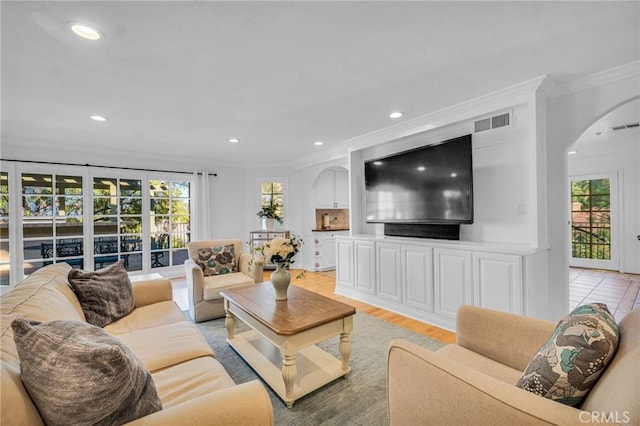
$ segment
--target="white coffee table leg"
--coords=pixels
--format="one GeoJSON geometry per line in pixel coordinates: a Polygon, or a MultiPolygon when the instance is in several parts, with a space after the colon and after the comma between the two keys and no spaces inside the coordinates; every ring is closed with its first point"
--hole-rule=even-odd
{"type": "Polygon", "coordinates": [[[287,407],[290,408],[293,406],[293,395],[295,379],[297,375],[296,360],[295,352],[294,354],[283,354],[283,360],[282,375],[285,387],[285,395],[287,400],[291,400],[291,402],[286,402],[287,407]]]}
{"type": "Polygon", "coordinates": [[[225,326],[227,331],[228,339],[232,339],[234,338],[235,328],[235,319],[232,313],[228,310],[227,309],[225,316],[225,326]]]}
{"type": "Polygon", "coordinates": [[[339,353],[340,351],[342,362],[342,370],[344,371],[349,370],[349,361],[351,353],[350,333],[340,333],[339,353]]]}

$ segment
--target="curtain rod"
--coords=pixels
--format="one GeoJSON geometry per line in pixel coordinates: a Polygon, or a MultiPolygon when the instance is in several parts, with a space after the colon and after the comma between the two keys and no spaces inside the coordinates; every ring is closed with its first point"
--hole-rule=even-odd
{"type": "MultiPolygon", "coordinates": [[[[24,160],[8,159],[4,159],[0,158],[0,161],[15,162],[31,163],[40,164],[57,165],[76,166],[85,167],[104,168],[108,169],[129,170],[139,171],[154,172],[168,173],[183,174],[188,174],[192,175],[193,172],[152,169],[140,168],[124,167],[97,165],[86,163],[87,164],[71,163],[60,162],[42,161],[24,160]]],[[[197,172],[198,175],[201,175],[205,173],[210,176],[216,176],[217,178],[217,173],[201,172],[197,172]]]]}

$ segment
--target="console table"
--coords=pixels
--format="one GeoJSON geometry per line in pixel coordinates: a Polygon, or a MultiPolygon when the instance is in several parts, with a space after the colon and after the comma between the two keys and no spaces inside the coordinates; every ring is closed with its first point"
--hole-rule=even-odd
{"type": "MultiPolygon", "coordinates": [[[[250,249],[250,253],[255,254],[255,249],[261,246],[267,242],[275,238],[290,238],[290,232],[285,230],[286,231],[276,231],[258,230],[256,231],[251,231],[249,241],[250,249]]],[[[275,269],[275,265],[273,263],[269,263],[265,262],[263,267],[266,269],[275,269]]]]}

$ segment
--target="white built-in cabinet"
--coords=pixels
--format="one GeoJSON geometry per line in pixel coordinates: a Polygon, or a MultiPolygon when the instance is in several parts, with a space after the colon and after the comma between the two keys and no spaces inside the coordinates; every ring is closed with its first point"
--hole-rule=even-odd
{"type": "Polygon", "coordinates": [[[312,232],[314,256],[314,271],[324,271],[336,269],[336,236],[344,235],[348,235],[350,231],[325,231],[321,232],[312,232]]]}
{"type": "Polygon", "coordinates": [[[353,240],[346,238],[336,238],[336,282],[339,283],[340,287],[346,289],[353,289],[354,285],[353,274],[353,240]]]}
{"type": "Polygon", "coordinates": [[[316,208],[349,208],[348,177],[347,171],[343,170],[338,170],[330,169],[322,172],[319,177],[315,186],[316,208]]]}
{"type": "Polygon", "coordinates": [[[458,306],[462,304],[473,304],[474,300],[473,295],[473,287],[471,277],[471,263],[472,253],[466,250],[455,250],[436,248],[434,250],[434,265],[435,313],[444,317],[455,319],[458,306]]]}
{"type": "Polygon", "coordinates": [[[488,308],[519,313],[523,311],[523,283],[522,256],[493,253],[474,253],[472,257],[474,275],[473,279],[474,287],[473,292],[477,296],[476,305],[488,308]]]}
{"type": "Polygon", "coordinates": [[[375,276],[376,257],[374,252],[375,246],[374,242],[370,241],[354,240],[354,287],[356,291],[371,295],[376,295],[375,276]]]}
{"type": "Polygon", "coordinates": [[[494,245],[407,238],[364,236],[338,236],[336,240],[337,264],[336,293],[449,329],[455,329],[456,312],[460,304],[470,304],[518,314],[525,314],[525,289],[524,265],[535,253],[526,249],[516,249],[494,245]]]}
{"type": "Polygon", "coordinates": [[[434,305],[433,257],[433,248],[420,246],[400,246],[401,250],[402,300],[404,305],[428,312],[433,312],[434,305]]]}
{"type": "Polygon", "coordinates": [[[376,244],[376,287],[378,296],[384,298],[398,302],[402,301],[401,262],[401,249],[399,244],[381,242],[376,244]]]}

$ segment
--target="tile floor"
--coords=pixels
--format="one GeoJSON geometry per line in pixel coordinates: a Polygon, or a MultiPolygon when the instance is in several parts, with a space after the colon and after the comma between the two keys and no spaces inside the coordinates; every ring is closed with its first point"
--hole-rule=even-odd
{"type": "MultiPolygon", "coordinates": [[[[581,304],[592,302],[605,303],[618,322],[634,307],[640,305],[640,275],[630,274],[622,274],[610,271],[588,269],[570,268],[570,310],[581,304]]],[[[186,280],[182,279],[173,279],[174,299],[183,310],[188,310],[188,300],[186,280]]]]}
{"type": "Polygon", "coordinates": [[[570,283],[569,287],[570,297],[570,310],[581,304],[594,302],[605,303],[618,322],[632,309],[636,306],[640,305],[640,275],[632,274],[623,274],[611,271],[588,269],[570,268],[570,283]]]}

